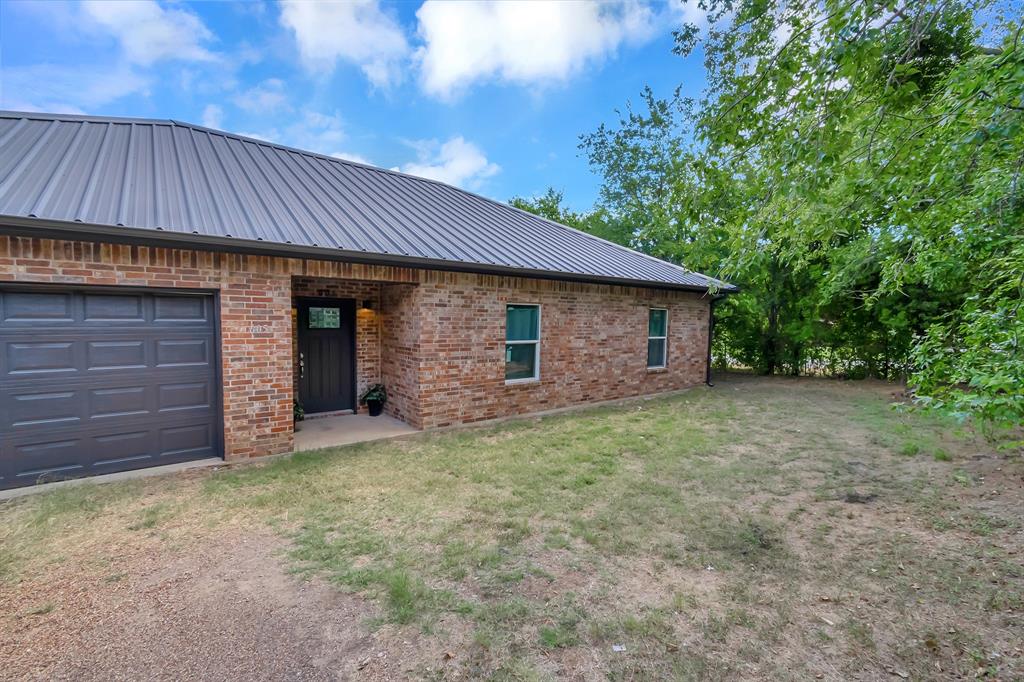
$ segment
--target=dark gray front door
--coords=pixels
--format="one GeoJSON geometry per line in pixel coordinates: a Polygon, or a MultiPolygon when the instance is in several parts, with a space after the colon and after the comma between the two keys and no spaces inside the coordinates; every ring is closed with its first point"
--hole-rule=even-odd
{"type": "Polygon", "coordinates": [[[131,288],[52,288],[0,284],[0,488],[10,488],[47,480],[92,475],[220,456],[221,413],[219,407],[214,298],[211,294],[166,292],[131,288]]]}
{"type": "Polygon", "coordinates": [[[299,395],[306,413],[313,413],[352,409],[356,408],[355,383],[355,301],[350,299],[322,299],[302,298],[297,301],[297,317],[300,359],[299,395]]]}

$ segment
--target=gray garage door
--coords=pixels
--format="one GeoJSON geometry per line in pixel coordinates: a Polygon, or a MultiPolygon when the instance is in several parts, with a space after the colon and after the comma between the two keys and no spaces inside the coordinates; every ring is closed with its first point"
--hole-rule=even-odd
{"type": "Polygon", "coordinates": [[[218,394],[214,299],[210,294],[169,293],[141,289],[65,288],[29,288],[0,284],[0,442],[0,488],[17,487],[44,480],[91,475],[220,456],[220,414],[218,394]]]}

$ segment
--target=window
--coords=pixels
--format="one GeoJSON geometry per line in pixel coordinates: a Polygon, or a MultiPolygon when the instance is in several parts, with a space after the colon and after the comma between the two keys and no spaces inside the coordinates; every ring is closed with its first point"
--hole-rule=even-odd
{"type": "Polygon", "coordinates": [[[649,313],[647,357],[647,368],[664,368],[667,364],[667,309],[651,308],[649,313]]]}
{"type": "Polygon", "coordinates": [[[309,316],[308,323],[308,329],[336,329],[340,328],[340,308],[334,307],[310,307],[308,311],[309,316]]]}
{"type": "Polygon", "coordinates": [[[540,305],[508,305],[506,309],[506,326],[505,373],[506,382],[519,382],[539,379],[540,305]]]}

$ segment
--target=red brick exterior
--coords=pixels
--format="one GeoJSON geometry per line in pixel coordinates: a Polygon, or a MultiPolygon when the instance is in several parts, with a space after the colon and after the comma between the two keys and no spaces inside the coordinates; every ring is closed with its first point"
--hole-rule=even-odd
{"type": "Polygon", "coordinates": [[[662,392],[699,384],[705,377],[709,303],[693,293],[532,279],[429,272],[416,289],[420,345],[418,395],[420,428],[433,428],[564,407],[577,404],[662,392]],[[504,379],[505,307],[510,303],[541,305],[540,379],[535,382],[506,384],[504,379]],[[669,309],[668,365],[664,370],[647,370],[647,335],[648,311],[650,306],[669,309]]]}
{"type": "Polygon", "coordinates": [[[295,296],[324,296],[373,301],[373,308],[357,312],[357,380],[359,391],[378,380],[387,384],[391,398],[386,409],[391,414],[421,428],[447,426],[601,400],[661,392],[698,384],[704,377],[708,322],[708,300],[693,293],[261,256],[0,236],[0,281],[206,289],[219,293],[225,456],[234,459],[287,452],[293,447],[292,406],[295,381],[293,303],[295,296]],[[504,381],[505,304],[540,303],[542,311],[540,381],[508,385],[504,381]],[[650,305],[669,309],[669,361],[666,370],[646,370],[647,311],[650,305]]]}
{"type": "Polygon", "coordinates": [[[385,359],[381,379],[388,389],[389,400],[385,405],[385,412],[419,428],[422,423],[419,406],[419,345],[420,321],[417,305],[417,286],[408,284],[384,284],[382,288],[382,355],[385,359]]]}

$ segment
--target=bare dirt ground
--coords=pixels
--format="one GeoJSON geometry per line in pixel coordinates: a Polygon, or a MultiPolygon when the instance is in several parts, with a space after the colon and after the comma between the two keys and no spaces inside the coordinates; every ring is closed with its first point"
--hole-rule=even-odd
{"type": "Polygon", "coordinates": [[[86,485],[0,505],[0,679],[575,679],[982,679],[1024,680],[1024,469],[1019,452],[1000,450],[968,428],[889,408],[901,390],[883,383],[734,378],[674,398],[322,453],[261,465],[105,486],[86,485]]]}
{"type": "Polygon", "coordinates": [[[430,668],[432,657],[440,670],[448,660],[440,643],[420,650],[387,626],[370,629],[365,624],[380,614],[370,601],[341,591],[320,580],[304,580],[288,573],[281,556],[285,542],[270,533],[236,531],[175,548],[150,547],[134,556],[120,556],[115,575],[87,575],[74,566],[54,570],[44,580],[27,582],[17,594],[5,593],[0,601],[0,611],[13,615],[15,628],[5,629],[0,659],[4,661],[4,679],[117,680],[250,680],[289,679],[293,680],[402,679],[414,670],[430,668]],[[55,604],[54,610],[37,614],[40,604],[55,604]]]}

